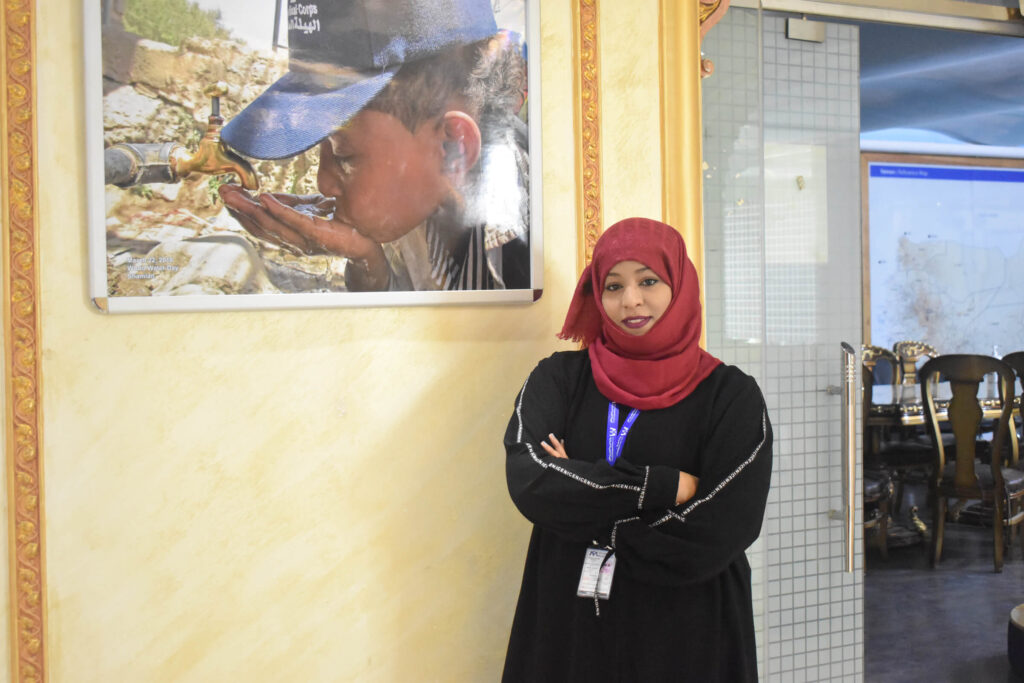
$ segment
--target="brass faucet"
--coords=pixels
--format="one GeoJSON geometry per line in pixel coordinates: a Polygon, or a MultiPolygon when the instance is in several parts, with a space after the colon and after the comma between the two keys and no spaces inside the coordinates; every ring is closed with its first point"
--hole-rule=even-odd
{"type": "Polygon", "coordinates": [[[220,97],[227,94],[227,83],[219,82],[206,88],[204,94],[211,96],[211,113],[208,119],[208,126],[194,154],[190,155],[185,148],[179,147],[171,153],[170,165],[175,177],[182,178],[193,172],[215,175],[225,173],[235,174],[243,188],[253,191],[259,189],[259,179],[250,163],[226,146],[221,140],[220,133],[225,121],[220,115],[220,97]]]}

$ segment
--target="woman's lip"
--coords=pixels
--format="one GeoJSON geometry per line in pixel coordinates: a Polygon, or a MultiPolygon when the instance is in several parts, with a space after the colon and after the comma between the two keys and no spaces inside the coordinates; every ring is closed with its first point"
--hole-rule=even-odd
{"type": "Polygon", "coordinates": [[[646,325],[651,318],[649,315],[644,317],[633,317],[627,318],[622,321],[624,326],[634,329],[640,328],[646,325]]]}

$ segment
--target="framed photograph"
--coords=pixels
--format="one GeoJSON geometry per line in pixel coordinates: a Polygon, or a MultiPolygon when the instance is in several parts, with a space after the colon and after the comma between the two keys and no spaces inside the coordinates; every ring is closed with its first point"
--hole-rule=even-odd
{"type": "Polygon", "coordinates": [[[85,3],[89,287],[91,300],[104,312],[129,312],[533,302],[542,294],[543,250],[540,171],[539,0],[110,0],[85,3]]]}

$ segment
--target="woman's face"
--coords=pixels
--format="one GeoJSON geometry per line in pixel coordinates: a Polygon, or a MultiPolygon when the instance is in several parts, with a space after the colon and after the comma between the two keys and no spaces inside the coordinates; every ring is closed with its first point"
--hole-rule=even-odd
{"type": "Polygon", "coordinates": [[[672,291],[670,285],[664,281],[652,270],[640,262],[630,260],[617,263],[606,276],[601,297],[602,305],[608,317],[626,333],[637,336],[646,334],[669,307],[672,299],[672,291]]]}

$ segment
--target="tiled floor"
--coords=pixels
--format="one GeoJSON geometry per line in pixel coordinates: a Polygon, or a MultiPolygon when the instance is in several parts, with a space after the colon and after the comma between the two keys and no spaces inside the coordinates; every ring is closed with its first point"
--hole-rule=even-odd
{"type": "MultiPolygon", "coordinates": [[[[865,682],[870,683],[998,683],[1023,681],[1012,674],[1007,657],[1007,629],[1010,609],[1024,602],[1024,558],[1019,541],[1010,551],[1001,574],[993,571],[991,528],[947,522],[942,561],[934,570],[929,567],[925,546],[920,543],[891,548],[886,561],[873,548],[868,551],[865,581],[865,682]]],[[[907,528],[906,510],[920,500],[920,492],[909,491],[900,523],[907,528]]],[[[931,526],[930,515],[925,509],[921,517],[931,526]]],[[[905,531],[903,537],[910,540],[915,535],[905,531]]]]}

